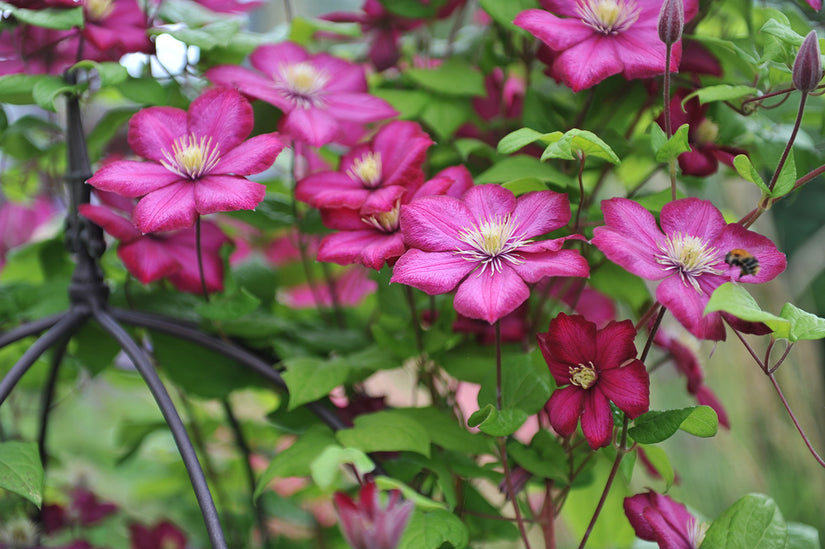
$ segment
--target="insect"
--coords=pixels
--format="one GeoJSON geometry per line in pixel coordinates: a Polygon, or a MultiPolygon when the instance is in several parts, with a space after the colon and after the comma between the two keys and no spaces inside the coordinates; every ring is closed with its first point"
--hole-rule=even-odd
{"type": "Polygon", "coordinates": [[[739,267],[741,271],[739,278],[740,279],[745,275],[755,275],[760,271],[759,260],[746,250],[742,249],[733,249],[726,254],[724,261],[729,265],[739,267]]]}

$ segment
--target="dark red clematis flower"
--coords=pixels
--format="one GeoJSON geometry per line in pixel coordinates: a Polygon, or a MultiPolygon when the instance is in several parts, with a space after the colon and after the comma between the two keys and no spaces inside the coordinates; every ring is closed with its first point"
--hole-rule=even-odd
{"type": "Polygon", "coordinates": [[[648,541],[656,542],[660,549],[697,549],[701,545],[707,526],[701,524],[687,510],[685,506],[664,495],[650,491],[625,498],[624,503],[625,513],[639,538],[648,541]]]}
{"type": "Polygon", "coordinates": [[[187,540],[185,535],[179,528],[169,521],[164,520],[150,527],[135,523],[130,524],[129,528],[131,544],[131,549],[185,549],[187,540]]]}
{"type": "Polygon", "coordinates": [[[537,334],[540,349],[558,386],[546,406],[551,424],[558,433],[564,436],[573,435],[580,418],[583,433],[590,446],[595,449],[609,444],[614,427],[609,400],[632,419],[649,410],[649,379],[644,364],[636,358],[635,338],[636,332],[631,321],[612,321],[600,330],[580,315],[569,316],[561,313],[549,323],[549,332],[537,334]]]}
{"type": "Polygon", "coordinates": [[[401,502],[401,493],[397,490],[389,491],[385,506],[381,504],[378,489],[374,482],[364,483],[360,491],[358,502],[338,491],[334,496],[334,501],[344,536],[353,549],[395,549],[397,546],[412,512],[414,505],[412,501],[401,502]]]}

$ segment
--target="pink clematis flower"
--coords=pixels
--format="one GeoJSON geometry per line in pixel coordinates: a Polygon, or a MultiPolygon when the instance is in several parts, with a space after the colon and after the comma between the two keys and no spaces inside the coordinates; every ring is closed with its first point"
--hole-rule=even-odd
{"type": "Polygon", "coordinates": [[[817,11],[821,10],[822,8],[822,0],[805,0],[808,5],[813,9],[817,11]]]}
{"type": "Polygon", "coordinates": [[[0,75],[24,73],[31,74],[59,74],[76,62],[79,37],[79,33],[75,30],[57,30],[27,25],[19,25],[10,29],[5,29],[0,35],[0,75]]]}
{"type": "Polygon", "coordinates": [[[636,332],[631,321],[611,322],[601,329],[579,315],[569,316],[561,312],[550,324],[548,332],[537,334],[540,349],[558,386],[546,405],[551,425],[562,437],[574,434],[580,418],[582,430],[591,448],[596,449],[609,444],[613,428],[613,420],[609,400],[633,419],[649,409],[649,379],[644,364],[636,358],[635,338],[636,332]]]}
{"type": "MultiPolygon", "coordinates": [[[[168,233],[142,234],[129,220],[108,207],[85,204],[79,207],[80,213],[103,228],[106,232],[119,240],[117,253],[127,270],[144,285],[165,277],[179,290],[192,293],[201,293],[202,289],[197,258],[197,248],[196,231],[194,227],[168,233]]],[[[201,224],[201,246],[204,275],[207,291],[222,291],[224,270],[219,250],[229,240],[217,226],[204,220],[201,224]]]]}
{"type": "Polygon", "coordinates": [[[83,36],[97,51],[97,55],[91,55],[84,51],[84,57],[89,59],[118,61],[124,54],[137,52],[150,54],[154,52],[154,43],[147,34],[147,18],[139,6],[137,0],[82,0],[85,20],[83,30],[83,36]]]}
{"type": "Polygon", "coordinates": [[[0,270],[5,264],[6,254],[12,249],[24,244],[32,239],[39,228],[50,221],[58,211],[49,198],[41,195],[36,198],[30,205],[11,202],[3,202],[0,206],[0,270]]]}
{"type": "Polygon", "coordinates": [[[698,549],[704,538],[707,526],[699,523],[694,516],[689,513],[684,505],[674,501],[670,497],[651,491],[626,498],[624,502],[625,513],[639,538],[648,541],[656,542],[660,549],[698,549]]]}
{"type": "Polygon", "coordinates": [[[726,336],[720,313],[702,314],[712,292],[725,281],[759,283],[770,281],[786,268],[786,258],[768,238],[746,229],[738,223],[726,223],[721,213],[710,201],[689,198],[673,201],[665,205],[660,215],[661,231],[652,214],[633,200],[615,198],[601,202],[606,225],[595,229],[592,242],[612,261],[641,278],[660,281],[655,296],[692,334],[701,339],[723,340],[726,336]],[[731,250],[743,250],[756,258],[759,268],[754,274],[744,274],[739,266],[725,264],[725,257],[731,250]]]}
{"type": "Polygon", "coordinates": [[[228,89],[213,89],[204,93],[191,104],[188,111],[170,107],[151,107],[140,111],[130,119],[128,141],[134,151],[151,162],[119,161],[102,166],[88,182],[96,188],[129,197],[142,197],[133,211],[133,220],[140,231],[146,233],[191,227],[198,216],[216,212],[255,208],[264,198],[266,186],[247,180],[244,176],[261,172],[269,167],[283,148],[281,141],[273,134],[263,134],[244,141],[254,126],[252,107],[237,91],[228,89]]]}
{"type": "Polygon", "coordinates": [[[460,199],[444,196],[423,197],[406,206],[401,215],[401,226],[409,249],[396,263],[391,281],[403,283],[420,289],[431,295],[456,291],[454,306],[457,312],[471,318],[482,319],[492,324],[514,310],[529,298],[529,285],[547,276],[589,276],[588,264],[577,251],[560,249],[567,238],[540,241],[534,238],[564,226],[570,218],[570,207],[565,195],[549,191],[531,192],[516,198],[512,192],[498,185],[473,186],[460,199]]]}
{"type": "MultiPolygon", "coordinates": [[[[532,9],[521,12],[513,22],[537,37],[552,50],[551,76],[562,82],[576,92],[590,87],[612,75],[621,74],[627,79],[647,78],[664,73],[666,48],[658,37],[658,21],[662,0],[540,0],[544,10],[532,9]]],[[[685,22],[698,12],[698,0],[685,0],[685,22]]],[[[677,71],[681,53],[681,43],[677,42],[672,48],[671,71],[677,71]]]]}
{"type": "Polygon", "coordinates": [[[179,528],[169,521],[163,520],[151,527],[148,527],[138,523],[133,523],[129,524],[130,539],[130,549],[185,549],[187,545],[187,540],[186,536],[179,528]]]}
{"type": "Polygon", "coordinates": [[[337,491],[334,496],[334,503],[339,516],[343,534],[352,549],[396,549],[415,505],[410,501],[401,502],[401,493],[397,490],[388,491],[386,504],[382,506],[377,486],[371,480],[361,487],[358,501],[355,501],[345,494],[337,491]]]}
{"type": "Polygon", "coordinates": [[[433,195],[460,196],[473,185],[472,177],[467,169],[462,166],[458,166],[445,169],[419,187],[411,198],[405,193],[387,211],[377,212],[370,215],[362,215],[358,210],[347,208],[321,209],[322,219],[326,226],[340,231],[323,237],[318,250],[317,260],[345,265],[357,263],[379,271],[385,263],[391,265],[408,249],[400,225],[400,216],[408,200],[433,195]]]}
{"type": "MultiPolygon", "coordinates": [[[[718,126],[705,116],[709,105],[701,105],[696,97],[691,99],[682,107],[682,102],[688,94],[688,90],[679,90],[672,98],[670,104],[672,127],[677,128],[684,124],[689,124],[688,140],[691,150],[678,155],[678,163],[683,174],[701,177],[707,176],[717,172],[719,161],[733,168],[733,159],[740,154],[746,154],[745,150],[733,147],[720,146],[715,143],[719,130],[718,126]]],[[[657,119],[660,126],[664,128],[664,114],[657,119]]]]}
{"type": "Polygon", "coordinates": [[[245,95],[271,103],[285,113],[280,123],[281,131],[300,141],[319,147],[334,141],[348,141],[347,131],[353,123],[362,125],[395,117],[398,113],[385,101],[368,94],[364,68],[324,53],[313,55],[297,44],[286,42],[274,45],[268,44],[258,47],[250,56],[251,69],[234,65],[224,65],[209,69],[205,75],[209,80],[223,86],[236,87],[245,95]]]}
{"type": "MultiPolygon", "coordinates": [[[[344,306],[356,306],[368,295],[377,291],[377,282],[368,278],[368,273],[363,267],[355,266],[334,277],[331,281],[337,303],[344,306]]],[[[329,284],[316,284],[314,289],[307,282],[300,285],[288,288],[279,294],[280,301],[289,307],[298,309],[333,306],[333,298],[329,284]]]]}
{"type": "Polygon", "coordinates": [[[407,202],[424,180],[423,166],[427,149],[434,143],[416,122],[394,121],[381,128],[371,142],[356,146],[343,157],[338,171],[325,171],[308,176],[297,183],[295,190],[296,198],[318,208],[351,208],[366,216],[391,210],[397,201],[407,202]]]}

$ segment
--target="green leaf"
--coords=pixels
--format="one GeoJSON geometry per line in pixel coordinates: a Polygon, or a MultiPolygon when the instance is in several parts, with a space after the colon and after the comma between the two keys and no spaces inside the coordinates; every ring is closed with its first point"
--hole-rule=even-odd
{"type": "Polygon", "coordinates": [[[285,370],[283,377],[289,391],[289,410],[293,410],[302,405],[319,399],[326,396],[334,388],[344,383],[349,375],[350,371],[345,361],[341,358],[329,359],[324,359],[313,357],[295,357],[284,361],[285,370]]]}
{"type": "Polygon", "coordinates": [[[338,440],[343,446],[357,448],[368,453],[382,451],[412,451],[430,457],[430,438],[426,430],[421,424],[405,415],[389,410],[355,417],[353,428],[341,430],[335,434],[338,440]]]}
{"type": "Polygon", "coordinates": [[[572,184],[572,179],[547,163],[543,163],[534,157],[527,155],[516,155],[499,160],[495,164],[475,178],[476,183],[502,183],[527,178],[533,178],[543,181],[552,182],[566,187],[572,184]]]}
{"type": "Polygon", "coordinates": [[[698,97],[700,104],[702,104],[719,101],[728,101],[757,94],[759,90],[750,86],[740,85],[714,85],[701,88],[685,97],[682,102],[683,106],[694,97],[698,97]]]}
{"type": "MultiPolygon", "coordinates": [[[[654,144],[655,161],[659,162],[669,162],[677,158],[681,153],[691,151],[688,141],[688,136],[689,124],[682,124],[677,130],[670,139],[668,139],[657,148],[654,144]]],[[[652,136],[656,135],[655,130],[652,134],[651,142],[656,144],[657,140],[652,136]]],[[[652,129],[660,127],[655,123],[651,125],[652,129]]],[[[660,134],[664,137],[664,131],[660,134]]]]}
{"type": "Polygon", "coordinates": [[[471,103],[464,98],[449,97],[442,95],[430,96],[421,115],[421,119],[433,130],[438,138],[444,140],[451,140],[456,130],[471,117],[472,109],[471,103]]]}
{"type": "Polygon", "coordinates": [[[781,21],[772,18],[767,20],[760,29],[760,32],[772,35],[778,38],[782,41],[792,46],[799,47],[804,39],[804,37],[793,30],[787,20],[781,21]]]}
{"type": "Polygon", "coordinates": [[[794,187],[797,178],[795,160],[793,152],[791,150],[780,172],[773,190],[771,194],[772,198],[779,198],[788,194],[794,187]]]}
{"type": "Polygon", "coordinates": [[[409,69],[404,73],[414,81],[419,87],[450,96],[485,96],[484,77],[475,67],[460,57],[454,56],[435,68],[415,68],[409,69]]]}
{"type": "Polygon", "coordinates": [[[395,409],[395,412],[410,417],[425,428],[433,443],[443,448],[471,454],[478,454],[490,452],[489,439],[480,435],[469,432],[463,427],[458,422],[450,413],[431,407],[395,409]]]}
{"type": "Polygon", "coordinates": [[[385,476],[378,476],[374,478],[376,486],[380,489],[385,491],[392,490],[399,490],[405,499],[413,501],[417,509],[428,510],[444,509],[444,504],[433,500],[422,495],[409,486],[397,479],[385,476]]]}
{"type": "Polygon", "coordinates": [[[492,404],[488,404],[472,414],[467,421],[468,425],[472,427],[477,427],[483,432],[491,436],[507,436],[518,430],[528,418],[528,414],[522,410],[518,409],[506,409],[498,410],[492,404]]]}
{"type": "MultiPolygon", "coordinates": [[[[552,377],[544,360],[532,361],[532,355],[520,352],[516,353],[505,353],[502,358],[502,382],[501,386],[502,408],[507,409],[521,409],[529,415],[536,413],[544,406],[552,394],[553,386],[552,377]]],[[[478,396],[479,407],[496,402],[496,377],[495,372],[490,372],[484,382],[478,396]]],[[[537,349],[533,352],[539,353],[537,349]]]]}
{"type": "Polygon", "coordinates": [[[333,434],[329,428],[323,425],[315,425],[298,437],[294,443],[286,449],[278,453],[272,460],[265,471],[259,477],[254,494],[255,499],[259,497],[267,488],[270,482],[276,478],[299,476],[311,476],[311,464],[315,458],[321,454],[326,447],[337,444],[333,434]]]}
{"type": "Polygon", "coordinates": [[[68,85],[63,78],[52,76],[37,81],[34,85],[32,91],[32,98],[36,104],[45,110],[56,112],[55,99],[60,95],[66,93],[68,94],[75,93],[81,89],[82,85],[68,85]]]}
{"type": "Polygon", "coordinates": [[[498,143],[497,150],[502,154],[511,154],[536,141],[542,140],[547,144],[553,143],[562,137],[562,132],[558,131],[550,133],[542,133],[530,128],[520,128],[503,137],[498,143]]]}
{"type": "Polygon", "coordinates": [[[505,1],[499,0],[479,0],[480,5],[495,22],[505,27],[511,32],[514,31],[527,34],[525,30],[513,24],[513,21],[518,14],[525,10],[540,7],[536,0],[509,0],[505,1]]]}
{"type": "Polygon", "coordinates": [[[416,511],[413,515],[398,545],[398,549],[439,549],[443,547],[451,547],[455,549],[462,549],[469,544],[469,534],[466,527],[460,519],[453,514],[445,510],[434,510],[429,512],[423,513],[416,511]]]}
{"type": "Polygon", "coordinates": [[[373,90],[372,94],[390,103],[390,105],[398,111],[401,118],[406,119],[417,118],[427,106],[430,98],[429,94],[419,90],[384,89],[380,88],[373,90]]]}
{"type": "Polygon", "coordinates": [[[73,65],[72,69],[81,69],[90,70],[96,72],[100,80],[100,86],[110,86],[118,84],[125,81],[129,77],[127,69],[119,63],[113,62],[97,62],[89,60],[84,60],[73,65]]]}
{"type": "Polygon", "coordinates": [[[433,0],[426,3],[416,0],[379,0],[386,10],[390,12],[405,18],[418,19],[428,19],[436,16],[439,10],[446,4],[446,0],[433,0]]]}
{"type": "Polygon", "coordinates": [[[533,438],[529,446],[524,445],[516,440],[510,440],[507,445],[508,455],[519,465],[532,474],[540,477],[560,480],[564,482],[570,473],[564,449],[553,436],[546,431],[539,431],[533,438]]]}
{"type": "Polygon", "coordinates": [[[614,164],[619,164],[620,160],[613,150],[600,138],[591,132],[574,128],[568,131],[557,141],[551,144],[547,147],[542,155],[541,160],[543,161],[548,158],[555,158],[573,160],[579,158],[579,155],[592,156],[606,160],[614,164]]]}
{"type": "Polygon", "coordinates": [[[12,5],[5,2],[0,2],[0,10],[5,12],[8,11],[19,21],[39,27],[61,30],[67,30],[77,27],[83,27],[84,23],[83,7],[68,8],[24,9],[12,5]]]}
{"type": "Polygon", "coordinates": [[[370,457],[361,451],[354,448],[343,448],[337,445],[328,445],[312,462],[310,466],[311,476],[315,484],[323,490],[328,490],[335,485],[341,473],[341,465],[352,465],[360,477],[376,468],[370,457]]]}
{"type": "Polygon", "coordinates": [[[725,511],[711,524],[700,549],[787,549],[789,544],[789,534],[787,525],[775,502],[766,496],[759,494],[749,494],[740,499],[725,511]]]}
{"type": "Polygon", "coordinates": [[[547,190],[547,185],[537,178],[528,177],[513,180],[502,184],[503,187],[513,192],[516,197],[532,191],[540,191],[547,190]]]}
{"type": "Polygon", "coordinates": [[[759,174],[753,166],[748,156],[741,153],[734,158],[734,167],[739,174],[745,179],[757,185],[762,190],[764,194],[769,195],[770,191],[759,174]]]}
{"type": "Polygon", "coordinates": [[[718,421],[715,411],[708,406],[697,406],[680,409],[661,411],[650,411],[637,418],[628,432],[637,442],[644,444],[654,444],[666,440],[672,436],[680,429],[699,437],[710,437],[716,434],[718,426],[718,421]]]}
{"type": "Polygon", "coordinates": [[[205,318],[218,321],[231,320],[237,319],[257,309],[261,301],[244,288],[239,288],[241,289],[229,295],[222,295],[217,298],[200,304],[196,307],[196,311],[205,318]]]}
{"type": "Polygon", "coordinates": [[[712,295],[704,311],[704,315],[716,311],[723,311],[733,315],[743,320],[754,322],[763,322],[773,331],[776,338],[788,338],[791,324],[789,320],[774,315],[762,310],[750,294],[742,286],[730,282],[726,282],[717,288],[712,295]]]}
{"type": "Polygon", "coordinates": [[[672,486],[675,479],[675,472],[665,451],[661,448],[657,446],[647,445],[643,445],[639,447],[644,450],[645,455],[648,460],[653,466],[655,470],[659,473],[665,482],[665,489],[661,492],[667,492],[672,486]]]}
{"type": "Polygon", "coordinates": [[[169,92],[161,83],[154,79],[138,78],[130,77],[116,85],[116,89],[126,98],[139,104],[156,106],[165,104],[169,102],[169,92]]]}
{"type": "Polygon", "coordinates": [[[813,340],[825,338],[825,319],[811,313],[802,310],[790,303],[786,303],[780,312],[780,317],[788,320],[791,324],[788,338],[792,343],[801,340],[813,340]]]}
{"type": "Polygon", "coordinates": [[[41,508],[44,485],[44,474],[39,455],[37,444],[33,442],[8,441],[0,443],[0,487],[23,497],[39,508],[41,508]]]}
{"type": "Polygon", "coordinates": [[[199,28],[176,27],[172,28],[165,27],[161,29],[150,29],[148,33],[156,35],[163,34],[168,34],[179,40],[185,44],[198,47],[205,51],[211,50],[217,47],[227,47],[240,29],[240,23],[236,20],[230,18],[209,23],[199,28]]]}
{"type": "Polygon", "coordinates": [[[788,523],[789,539],[788,549],[821,549],[819,534],[817,529],[809,525],[797,523],[788,523]]]}
{"type": "Polygon", "coordinates": [[[0,77],[0,102],[11,104],[31,104],[35,102],[32,96],[32,91],[36,83],[41,80],[56,78],[50,75],[37,75],[13,74],[0,77]]]}

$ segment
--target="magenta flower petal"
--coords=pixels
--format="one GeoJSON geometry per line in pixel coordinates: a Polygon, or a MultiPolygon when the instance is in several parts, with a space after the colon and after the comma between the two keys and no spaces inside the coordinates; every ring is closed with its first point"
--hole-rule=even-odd
{"type": "Polygon", "coordinates": [[[604,214],[606,226],[595,228],[592,243],[606,254],[610,260],[634,274],[650,280],[657,280],[667,276],[667,272],[662,269],[662,265],[655,260],[663,237],[652,214],[637,203],[627,199],[610,199],[602,202],[602,210],[604,214]]]}
{"type": "Polygon", "coordinates": [[[462,279],[471,273],[477,267],[474,263],[467,261],[452,252],[427,252],[413,248],[402,255],[394,266],[391,281],[406,284],[420,289],[431,295],[446,293],[452,291],[462,279]]]}
{"type": "Polygon", "coordinates": [[[282,66],[309,60],[310,56],[306,50],[297,44],[290,42],[282,42],[277,44],[265,44],[257,48],[250,54],[249,59],[252,66],[266,74],[273,74],[280,70],[282,66]]]}
{"type": "Polygon", "coordinates": [[[320,147],[334,140],[338,136],[339,127],[334,118],[326,111],[315,109],[294,109],[282,119],[279,128],[282,132],[293,135],[312,146],[320,147]]]}
{"type": "Polygon", "coordinates": [[[575,431],[584,407],[585,391],[578,387],[572,385],[557,390],[552,394],[546,406],[550,422],[556,432],[563,436],[571,436],[575,431]]]}
{"type": "Polygon", "coordinates": [[[298,181],[295,190],[295,195],[298,200],[305,202],[316,208],[342,208],[359,209],[369,195],[370,191],[359,184],[343,173],[337,172],[324,172],[311,175],[298,181]]]}
{"type": "Polygon", "coordinates": [[[512,216],[518,220],[515,231],[529,236],[544,234],[563,226],[569,222],[571,215],[569,202],[565,194],[557,193],[530,192],[518,197],[512,216]]]}
{"type": "Polygon", "coordinates": [[[124,243],[129,243],[141,237],[141,233],[137,229],[130,220],[106,207],[88,204],[81,204],[78,208],[80,214],[89,219],[99,226],[107,233],[113,236],[124,243]]]}
{"type": "Polygon", "coordinates": [[[721,213],[710,201],[693,198],[688,198],[670,202],[663,207],[660,217],[661,228],[667,234],[680,233],[686,235],[695,236],[710,241],[717,238],[726,225],[724,218],[721,213]]]}
{"type": "Polygon", "coordinates": [[[585,277],[589,276],[589,263],[575,250],[562,250],[555,252],[531,253],[525,253],[521,255],[523,263],[510,265],[512,269],[528,283],[535,283],[548,276],[557,277],[562,276],[585,277]]]}
{"type": "Polygon", "coordinates": [[[227,151],[239,145],[249,134],[252,130],[254,123],[252,106],[236,90],[228,88],[215,88],[206,91],[193,101],[187,113],[188,130],[196,136],[212,138],[215,142],[220,144],[221,152],[227,151]]]}
{"type": "Polygon", "coordinates": [[[368,194],[360,208],[361,215],[371,215],[392,210],[395,205],[401,202],[401,198],[407,193],[407,188],[396,185],[389,185],[378,189],[368,194]]]}
{"type": "Polygon", "coordinates": [[[635,418],[649,410],[649,378],[643,363],[638,360],[633,360],[620,368],[603,369],[599,371],[599,387],[603,394],[631,418],[635,418]]]}
{"type": "Polygon", "coordinates": [[[745,250],[756,258],[759,264],[759,269],[757,273],[742,276],[741,269],[734,265],[726,265],[732,280],[751,283],[760,283],[772,280],[786,269],[787,263],[785,255],[778,250],[771,240],[764,236],[746,229],[736,222],[726,225],[715,243],[721,251],[725,253],[735,249],[745,250]]]}
{"type": "Polygon", "coordinates": [[[492,324],[497,320],[513,311],[520,305],[529,298],[530,291],[525,282],[515,271],[506,266],[496,273],[481,272],[477,274],[472,273],[458,286],[454,300],[454,307],[457,312],[471,318],[483,319],[492,324]]]}
{"type": "Polygon", "coordinates": [[[140,197],[179,181],[183,181],[180,175],[170,171],[164,166],[151,162],[127,161],[117,161],[102,166],[87,182],[99,190],[114,192],[122,196],[131,197],[140,197]]]}
{"type": "Polygon", "coordinates": [[[473,216],[467,206],[459,200],[449,197],[434,196],[420,198],[402,208],[401,215],[401,227],[408,245],[426,251],[436,252],[459,249],[466,249],[468,245],[458,238],[464,228],[473,224],[473,216]]]}
{"type": "Polygon", "coordinates": [[[317,258],[321,261],[332,262],[343,265],[358,263],[370,268],[380,270],[387,260],[393,260],[403,254],[406,250],[401,233],[385,233],[369,229],[344,231],[325,236],[322,240],[318,250],[317,258]]]}
{"type": "Polygon", "coordinates": [[[239,175],[250,175],[259,173],[269,168],[283,149],[284,145],[275,133],[257,135],[245,141],[221,156],[220,160],[214,169],[214,173],[221,173],[239,175]]]}
{"type": "Polygon", "coordinates": [[[375,136],[373,146],[374,150],[380,153],[382,161],[382,178],[385,185],[396,185],[405,186],[417,183],[424,178],[421,167],[425,160],[427,150],[433,143],[429,136],[417,123],[406,121],[394,121],[383,127],[375,136]]]}
{"type": "Polygon", "coordinates": [[[130,146],[139,156],[160,163],[164,158],[162,151],[171,150],[174,142],[178,137],[188,133],[186,112],[180,109],[169,107],[152,107],[141,110],[130,119],[129,125],[128,142],[130,146]]]}
{"type": "MultiPolygon", "coordinates": [[[[505,217],[512,213],[515,209],[517,202],[515,197],[512,192],[498,185],[480,185],[469,189],[462,198],[471,212],[477,222],[485,222],[493,220],[497,217],[505,217]]],[[[516,228],[525,223],[524,220],[518,219],[514,222],[516,228]]],[[[525,234],[525,236],[535,236],[535,234],[525,234]]]]}
{"type": "Polygon", "coordinates": [[[547,333],[538,334],[540,349],[558,385],[564,385],[569,383],[569,369],[577,364],[591,362],[596,360],[598,349],[596,348],[597,332],[595,324],[585,321],[583,317],[576,315],[567,315],[562,313],[552,319],[547,333]]]}
{"type": "Polygon", "coordinates": [[[140,231],[144,233],[173,230],[192,226],[197,218],[197,214],[193,184],[189,182],[181,182],[169,185],[148,194],[138,202],[133,212],[133,220],[140,231]]]}
{"type": "MultiPolygon", "coordinates": [[[[518,14],[513,23],[529,32],[538,38],[552,49],[558,51],[567,49],[586,40],[592,36],[592,29],[582,24],[578,19],[566,18],[560,18],[546,11],[537,9],[529,9],[518,14]]],[[[563,15],[575,15],[575,11],[571,14],[562,13],[561,8],[552,10],[563,15]]]]}
{"type": "Polygon", "coordinates": [[[679,276],[673,276],[662,280],[657,288],[656,297],[674,316],[681,323],[695,336],[702,339],[725,340],[725,332],[721,317],[718,313],[712,313],[704,316],[704,310],[710,295],[706,293],[700,294],[680,280],[679,276]]]}
{"type": "Polygon", "coordinates": [[[335,118],[362,123],[367,123],[396,117],[400,114],[383,99],[363,93],[339,93],[329,97],[327,101],[327,108],[335,113],[335,118]]]}
{"type": "Polygon", "coordinates": [[[138,279],[141,283],[146,284],[168,276],[180,270],[181,266],[179,259],[173,256],[162,242],[146,238],[142,238],[134,242],[121,245],[117,247],[117,254],[130,273],[138,279]]]}
{"type": "Polygon", "coordinates": [[[252,210],[265,198],[266,186],[241,177],[224,175],[209,175],[200,179],[194,190],[194,197],[197,212],[202,215],[218,212],[241,210],[241,209],[252,210]]]}
{"type": "Polygon", "coordinates": [[[245,95],[271,103],[285,112],[291,109],[292,105],[286,97],[279,90],[275,89],[271,78],[247,68],[235,65],[223,65],[208,69],[204,76],[212,82],[218,85],[228,87],[237,87],[245,95]]]}
{"type": "Polygon", "coordinates": [[[598,389],[585,392],[584,403],[581,419],[582,430],[591,448],[595,449],[606,446],[610,443],[613,427],[612,413],[607,399],[603,393],[598,389]]]}
{"type": "Polygon", "coordinates": [[[650,491],[624,499],[624,505],[625,513],[639,538],[648,541],[657,542],[661,549],[697,549],[701,544],[703,536],[701,529],[697,528],[696,520],[683,505],[674,501],[669,497],[650,491]]]}

